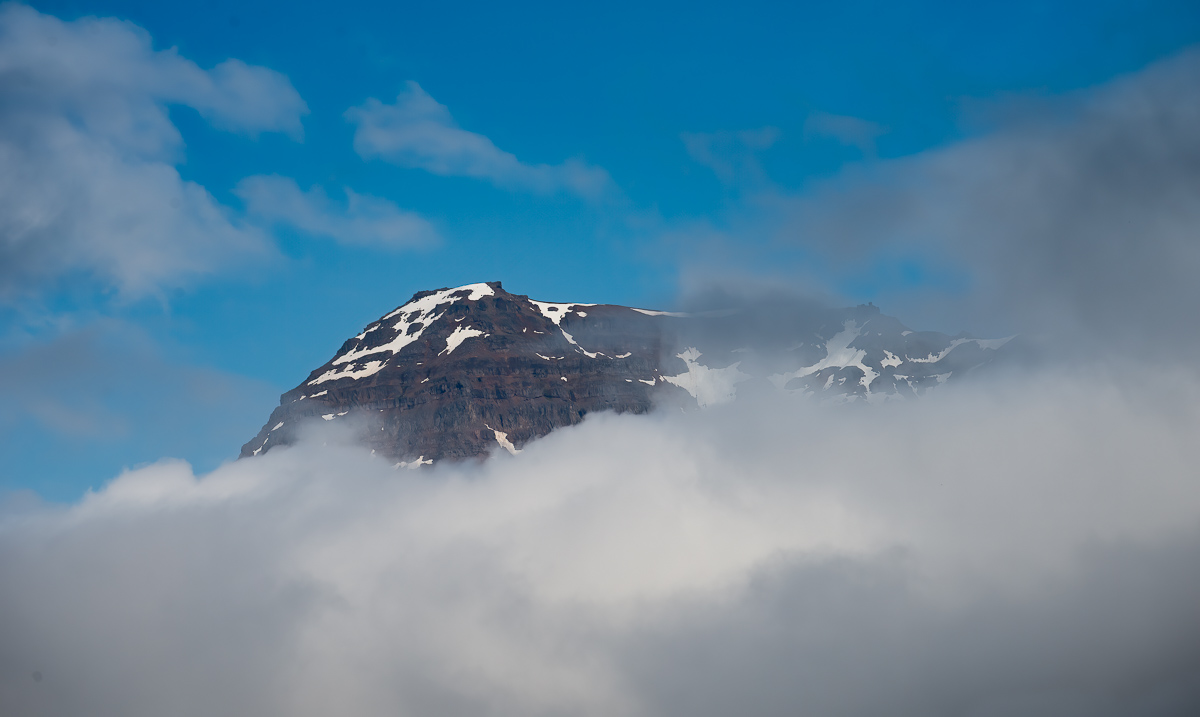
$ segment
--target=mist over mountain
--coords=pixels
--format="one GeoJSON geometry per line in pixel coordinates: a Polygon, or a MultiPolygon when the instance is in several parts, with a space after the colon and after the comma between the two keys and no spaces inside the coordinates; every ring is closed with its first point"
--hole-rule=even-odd
{"type": "Polygon", "coordinates": [[[538,301],[504,290],[499,281],[421,292],[344,343],[334,357],[284,396],[257,436],[242,447],[243,458],[295,443],[306,424],[319,420],[349,423],[363,446],[413,468],[434,461],[484,457],[499,446],[514,453],[533,440],[599,411],[642,414],[661,404],[703,408],[732,401],[740,394],[768,391],[809,396],[824,402],[874,404],[917,397],[947,382],[957,382],[1000,358],[1011,338],[987,339],[912,330],[872,305],[838,309],[807,305],[799,307],[786,300],[694,313],[668,312],[610,305],[538,301]]]}

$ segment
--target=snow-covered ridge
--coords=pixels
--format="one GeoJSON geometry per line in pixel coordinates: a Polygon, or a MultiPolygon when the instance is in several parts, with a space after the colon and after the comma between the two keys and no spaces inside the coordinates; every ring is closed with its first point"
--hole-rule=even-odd
{"type": "MultiPolygon", "coordinates": [[[[397,334],[392,340],[379,346],[351,350],[333,360],[335,366],[347,364],[346,368],[328,371],[308,383],[311,385],[347,377],[357,379],[375,374],[386,364],[386,360],[370,361],[356,370],[352,365],[363,357],[386,352],[393,354],[420,339],[426,328],[445,314],[436,312],[442,307],[460,300],[476,301],[486,296],[495,296],[494,288],[483,282],[460,287],[438,291],[409,302],[384,317],[374,326],[355,337],[361,341],[369,334],[383,328],[389,319],[400,317],[391,327],[397,334]]],[[[452,351],[467,336],[463,335],[452,346],[448,344],[448,351],[452,351]]]]}

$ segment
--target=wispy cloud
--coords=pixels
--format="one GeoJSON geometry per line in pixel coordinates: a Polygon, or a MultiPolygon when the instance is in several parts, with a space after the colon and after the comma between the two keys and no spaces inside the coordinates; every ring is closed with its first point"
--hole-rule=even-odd
{"type": "Polygon", "coordinates": [[[302,136],[301,116],[308,110],[286,77],[274,71],[230,59],[206,71],[172,50],[154,51],[148,34],[136,25],[111,19],[85,18],[68,23],[21,5],[0,6],[0,91],[5,99],[0,105],[0,295],[14,295],[68,275],[84,274],[128,297],[150,293],[220,269],[234,258],[271,253],[271,244],[258,230],[241,225],[203,186],[181,178],[174,165],[182,158],[182,138],[167,113],[168,104],[192,106],[215,127],[252,136],[265,132],[281,132],[299,140],[302,136]]]}
{"type": "Polygon", "coordinates": [[[331,200],[322,187],[315,186],[304,192],[293,179],[274,175],[260,175],[243,179],[233,191],[245,202],[248,215],[270,223],[287,225],[311,234],[330,237],[342,243],[394,248],[427,246],[438,242],[438,234],[430,222],[415,212],[403,210],[390,201],[344,189],[346,199],[345,204],[331,200]]]}
{"type": "Polygon", "coordinates": [[[778,128],[768,126],[754,130],[728,131],[709,133],[682,133],[681,138],[690,157],[698,163],[711,169],[725,185],[739,184],[753,187],[763,184],[767,179],[757,155],[772,146],[780,136],[778,128]]]}
{"type": "Polygon", "coordinates": [[[346,111],[345,118],[356,126],[354,148],[365,159],[378,158],[400,166],[421,169],[438,175],[470,177],[489,181],[500,187],[546,194],[565,191],[593,200],[612,190],[612,182],[606,170],[572,158],[556,165],[523,163],[513,154],[500,149],[486,136],[460,128],[446,106],[439,103],[415,82],[409,81],[394,103],[387,105],[374,98],[346,111]]]}
{"type": "Polygon", "coordinates": [[[806,139],[814,137],[828,137],[844,144],[857,147],[866,158],[874,158],[876,154],[876,139],[888,131],[882,125],[853,116],[839,115],[817,111],[809,114],[804,123],[804,135],[806,139]]]}

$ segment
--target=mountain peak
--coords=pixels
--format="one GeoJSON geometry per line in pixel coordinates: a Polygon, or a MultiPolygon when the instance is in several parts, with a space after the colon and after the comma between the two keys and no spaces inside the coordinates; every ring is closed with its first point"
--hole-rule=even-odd
{"type": "Polygon", "coordinates": [[[481,457],[500,447],[511,452],[558,427],[575,424],[594,411],[645,413],[661,400],[690,401],[701,408],[735,399],[739,384],[755,379],[785,393],[802,393],[840,402],[876,402],[918,395],[991,360],[1004,343],[909,330],[871,304],[847,309],[808,310],[801,316],[769,317],[767,331],[755,323],[763,318],[745,309],[688,314],[601,304],[538,301],[505,291],[497,281],[420,292],[346,341],[332,359],[287,393],[257,436],[241,448],[243,458],[294,442],[304,422],[351,420],[363,443],[401,465],[414,466],[436,461],[481,457]]]}

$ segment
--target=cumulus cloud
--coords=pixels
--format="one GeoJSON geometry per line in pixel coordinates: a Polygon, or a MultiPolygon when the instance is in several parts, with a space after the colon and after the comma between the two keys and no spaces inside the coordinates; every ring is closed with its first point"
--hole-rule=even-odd
{"type": "Polygon", "coordinates": [[[438,236],[432,224],[417,213],[403,210],[387,199],[359,194],[345,187],[346,202],[344,206],[331,200],[321,187],[315,186],[304,192],[294,180],[276,175],[250,176],[241,181],[234,191],[245,203],[248,214],[270,223],[289,225],[307,233],[330,237],[342,243],[395,248],[416,247],[436,243],[438,236]]]}
{"type": "Polygon", "coordinates": [[[447,107],[439,103],[415,82],[409,81],[394,103],[387,105],[374,98],[346,111],[345,118],[356,126],[354,148],[365,159],[378,158],[400,166],[420,169],[443,176],[463,176],[486,180],[499,187],[548,194],[563,191],[591,199],[599,198],[613,187],[606,170],[572,158],[556,165],[523,163],[514,155],[500,149],[486,136],[460,128],[454,120],[447,107]]]}
{"type": "Polygon", "coordinates": [[[9,511],[0,523],[0,698],[10,713],[67,714],[594,714],[1189,715],[1200,705],[1200,625],[1193,617],[1200,591],[1200,490],[1193,479],[1200,386],[1191,378],[1132,392],[1115,389],[1102,373],[1074,373],[938,395],[932,400],[833,413],[794,403],[735,404],[702,413],[596,417],[480,466],[441,466],[425,472],[399,471],[330,435],[198,476],[184,463],[167,461],[127,472],[74,507],[9,511]]]}
{"type": "Polygon", "coordinates": [[[830,260],[829,274],[851,275],[893,260],[924,262],[935,256],[946,274],[956,277],[951,292],[906,293],[903,286],[877,300],[913,316],[936,317],[959,327],[990,322],[1002,331],[1038,331],[1091,340],[1090,350],[1154,341],[1177,348],[1193,346],[1200,330],[1194,307],[1200,304],[1200,187],[1200,51],[1193,49],[1111,82],[1066,96],[1004,107],[993,127],[973,138],[906,158],[853,169],[831,182],[790,201],[787,221],[774,232],[830,260]]]}
{"type": "Polygon", "coordinates": [[[269,253],[272,247],[261,233],[238,222],[203,186],[182,179],[175,167],[182,157],[182,139],[166,111],[169,104],[190,106],[218,128],[253,136],[263,132],[282,132],[300,140],[306,106],[284,75],[232,59],[205,71],[173,49],[154,51],[149,35],[136,25],[111,19],[84,18],[68,23],[19,4],[4,4],[0,10],[0,170],[0,293],[10,296],[64,276],[87,275],[132,297],[215,271],[230,260],[269,253]]]}

